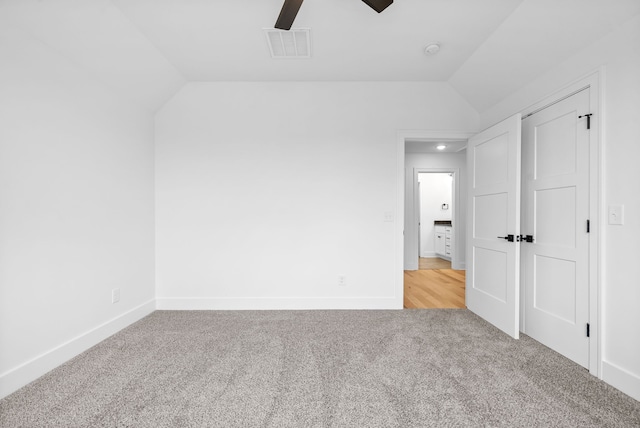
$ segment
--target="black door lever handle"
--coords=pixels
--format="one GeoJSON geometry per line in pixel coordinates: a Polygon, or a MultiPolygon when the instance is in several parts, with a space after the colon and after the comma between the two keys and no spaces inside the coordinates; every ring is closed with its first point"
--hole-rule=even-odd
{"type": "Polygon", "coordinates": [[[514,242],[515,236],[511,234],[508,235],[504,237],[497,237],[500,239],[504,239],[508,241],[509,242],[514,242]]]}

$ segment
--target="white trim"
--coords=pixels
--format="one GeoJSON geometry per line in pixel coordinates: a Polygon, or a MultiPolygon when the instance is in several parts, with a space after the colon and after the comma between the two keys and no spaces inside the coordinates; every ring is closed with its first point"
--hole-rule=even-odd
{"type": "Polygon", "coordinates": [[[394,252],[395,256],[394,267],[395,276],[394,293],[395,304],[400,308],[404,308],[404,261],[405,205],[405,143],[406,135],[402,131],[398,131],[396,139],[396,220],[394,226],[394,233],[395,239],[394,252]]]}
{"type": "Polygon", "coordinates": [[[428,251],[421,255],[419,253],[419,258],[439,258],[439,257],[435,251],[428,251]]]}
{"type": "Polygon", "coordinates": [[[121,330],[155,311],[155,299],[151,299],[127,312],[101,324],[90,330],[53,348],[34,358],[0,375],[0,399],[5,397],[83,352],[121,330]]]}
{"type": "Polygon", "coordinates": [[[595,252],[589,256],[595,258],[595,262],[591,269],[595,269],[594,275],[596,280],[592,287],[596,286],[595,302],[591,302],[590,310],[592,309],[596,312],[591,321],[595,321],[595,328],[593,329],[596,335],[594,339],[597,343],[596,360],[599,364],[596,373],[590,370],[594,375],[598,375],[602,378],[604,356],[603,351],[605,343],[603,323],[604,315],[604,295],[603,291],[605,270],[603,248],[605,240],[606,229],[604,223],[607,217],[605,203],[606,199],[605,194],[605,157],[606,151],[604,150],[606,142],[605,135],[605,119],[606,114],[605,97],[606,68],[603,65],[598,71],[598,86],[599,118],[596,118],[595,123],[598,127],[599,131],[598,135],[598,146],[596,154],[600,162],[597,165],[599,173],[597,184],[597,200],[590,203],[596,204],[597,221],[593,221],[598,233],[598,244],[595,252]]]}
{"type": "MultiPolygon", "coordinates": [[[[569,84],[538,102],[521,111],[523,117],[582,89],[590,88],[590,112],[594,114],[591,121],[590,144],[589,156],[590,162],[589,169],[590,173],[589,182],[589,216],[591,223],[589,246],[589,319],[591,336],[589,346],[589,370],[592,375],[598,376],[601,371],[601,351],[602,347],[600,330],[601,294],[601,276],[600,272],[601,250],[601,235],[603,214],[602,199],[603,180],[602,137],[602,115],[604,111],[602,107],[602,75],[605,69],[601,68],[569,84]]],[[[521,326],[524,326],[524,304],[525,294],[521,294],[521,326]]]]}
{"type": "Polygon", "coordinates": [[[404,157],[404,148],[405,140],[410,139],[415,139],[424,140],[425,142],[432,141],[454,141],[467,140],[472,136],[476,134],[476,132],[459,131],[451,130],[401,130],[397,132],[397,143],[402,145],[402,153],[404,157]]]}
{"type": "Polygon", "coordinates": [[[640,401],[640,376],[632,373],[610,362],[604,361],[602,363],[602,380],[623,392],[636,400],[640,401]]]}
{"type": "Polygon", "coordinates": [[[355,297],[343,298],[248,298],[211,297],[207,298],[189,297],[161,297],[156,299],[156,309],[161,310],[331,310],[335,309],[348,310],[403,309],[397,306],[397,299],[394,297],[366,298],[355,297]]]}

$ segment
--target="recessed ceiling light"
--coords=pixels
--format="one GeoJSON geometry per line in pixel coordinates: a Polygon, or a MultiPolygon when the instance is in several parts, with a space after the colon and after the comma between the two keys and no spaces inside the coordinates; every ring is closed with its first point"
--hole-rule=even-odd
{"type": "Polygon", "coordinates": [[[429,43],[424,49],[424,54],[428,56],[434,55],[439,52],[441,46],[437,43],[429,43]]]}
{"type": "Polygon", "coordinates": [[[442,144],[440,144],[436,146],[436,149],[440,150],[444,150],[446,147],[446,145],[442,144]]]}

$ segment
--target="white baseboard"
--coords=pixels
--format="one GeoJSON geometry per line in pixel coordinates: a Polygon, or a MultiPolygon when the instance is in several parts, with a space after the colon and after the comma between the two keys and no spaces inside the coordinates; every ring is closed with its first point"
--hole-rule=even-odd
{"type": "Polygon", "coordinates": [[[5,397],[45,374],[55,368],[121,330],[151,313],[155,310],[155,298],[84,333],[0,375],[0,399],[5,397]]]}
{"type": "Polygon", "coordinates": [[[636,400],[640,401],[640,376],[634,374],[616,365],[609,362],[603,361],[602,366],[602,380],[623,392],[636,400]]]}
{"type": "Polygon", "coordinates": [[[457,270],[466,270],[466,264],[463,262],[459,262],[456,264],[453,263],[453,260],[452,262],[452,269],[457,270]]]}
{"type": "Polygon", "coordinates": [[[421,253],[419,257],[424,258],[434,258],[438,257],[438,256],[435,251],[426,251],[421,253]]]}
{"type": "Polygon", "coordinates": [[[402,309],[402,300],[393,297],[371,298],[187,298],[161,298],[156,298],[156,309],[161,310],[291,310],[354,309],[402,309]]]}

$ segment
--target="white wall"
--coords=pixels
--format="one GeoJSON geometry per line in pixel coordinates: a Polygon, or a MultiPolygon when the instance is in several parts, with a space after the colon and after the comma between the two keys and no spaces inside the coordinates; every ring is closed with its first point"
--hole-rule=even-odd
{"type": "Polygon", "coordinates": [[[405,203],[404,270],[418,270],[418,263],[417,220],[415,216],[415,203],[414,199],[415,185],[414,174],[417,169],[427,169],[445,171],[460,171],[456,179],[459,191],[455,195],[452,224],[454,228],[454,249],[455,253],[452,263],[453,269],[465,269],[465,251],[455,251],[457,249],[464,249],[466,244],[466,190],[467,186],[466,169],[466,150],[461,153],[405,153],[405,203]]]}
{"type": "Polygon", "coordinates": [[[435,257],[435,227],[434,222],[437,220],[451,220],[453,208],[452,204],[453,186],[452,176],[447,173],[420,173],[417,178],[420,185],[420,257],[435,257]],[[448,204],[448,209],[442,209],[442,204],[448,204]]]}
{"type": "Polygon", "coordinates": [[[154,293],[153,164],[153,124],[151,115],[129,108],[127,103],[113,97],[106,88],[44,44],[6,23],[1,23],[0,29],[0,214],[0,397],[8,394],[152,310],[154,293]],[[111,289],[121,288],[121,302],[111,304],[111,289]]]}
{"type": "Polygon", "coordinates": [[[602,215],[600,224],[602,237],[601,291],[602,375],[603,379],[635,398],[640,400],[640,288],[638,284],[640,276],[640,193],[637,188],[640,181],[640,169],[637,164],[640,157],[640,61],[640,16],[636,16],[585,50],[561,63],[554,69],[511,96],[482,115],[482,127],[486,127],[532,104],[586,74],[603,67],[602,83],[603,111],[598,120],[602,129],[603,185],[601,192],[602,214],[606,214],[606,207],[611,204],[623,204],[625,208],[625,224],[621,226],[606,225],[606,215],[602,215]]]}
{"type": "Polygon", "coordinates": [[[196,83],[188,85],[156,115],[156,162],[157,292],[158,308],[401,308],[400,266],[396,265],[394,222],[384,222],[386,212],[396,213],[396,132],[401,129],[474,129],[478,115],[446,84],[374,82],[346,83],[286,83],[196,83]],[[347,286],[338,287],[338,274],[347,276],[347,286]]]}

